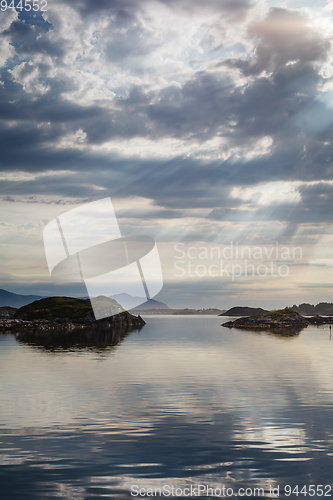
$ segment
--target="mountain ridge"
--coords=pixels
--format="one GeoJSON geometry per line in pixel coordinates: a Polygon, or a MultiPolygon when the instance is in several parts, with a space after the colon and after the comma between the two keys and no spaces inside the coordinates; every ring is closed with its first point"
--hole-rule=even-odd
{"type": "Polygon", "coordinates": [[[17,294],[0,288],[0,307],[6,307],[6,306],[18,308],[29,304],[37,300],[43,299],[45,297],[37,295],[25,295],[17,294]]]}
{"type": "Polygon", "coordinates": [[[165,303],[152,299],[147,299],[145,302],[129,310],[134,311],[153,310],[153,309],[162,310],[169,310],[170,308],[165,303]]]}

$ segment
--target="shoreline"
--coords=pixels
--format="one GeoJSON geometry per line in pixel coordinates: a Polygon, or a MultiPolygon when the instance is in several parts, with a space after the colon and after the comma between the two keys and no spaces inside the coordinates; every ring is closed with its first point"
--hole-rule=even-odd
{"type": "Polygon", "coordinates": [[[95,328],[93,329],[102,328],[111,329],[117,327],[143,327],[146,323],[141,316],[133,316],[128,318],[120,317],[116,319],[117,315],[112,318],[88,322],[77,322],[64,319],[54,320],[48,320],[44,319],[38,320],[26,320],[10,318],[8,319],[0,319],[0,333],[8,333],[13,330],[28,331],[39,331],[37,332],[55,330],[80,330],[90,328],[95,328]]]}

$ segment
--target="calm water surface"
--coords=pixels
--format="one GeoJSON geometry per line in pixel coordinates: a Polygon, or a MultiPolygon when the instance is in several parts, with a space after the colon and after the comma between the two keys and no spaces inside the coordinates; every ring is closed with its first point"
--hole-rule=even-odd
{"type": "Polygon", "coordinates": [[[10,500],[131,498],[131,487],[135,485],[144,488],[168,485],[181,488],[203,484],[213,487],[232,487],[235,492],[241,487],[264,487],[269,498],[269,487],[289,485],[333,485],[333,344],[327,327],[309,327],[298,335],[287,337],[222,328],[220,317],[202,317],[161,316],[146,318],[147,326],[119,340],[117,345],[103,334],[96,344],[90,339],[78,343],[76,338],[57,341],[51,340],[45,345],[16,339],[14,335],[0,335],[0,499],[10,500]]]}

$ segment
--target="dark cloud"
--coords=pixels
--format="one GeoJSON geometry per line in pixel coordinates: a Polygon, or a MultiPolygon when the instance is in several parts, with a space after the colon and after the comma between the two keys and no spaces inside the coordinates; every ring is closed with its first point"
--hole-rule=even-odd
{"type": "MultiPolygon", "coordinates": [[[[16,82],[8,73],[3,75],[4,86],[0,103],[2,117],[9,120],[23,120],[10,133],[14,135],[29,124],[32,129],[40,126],[44,122],[53,124],[56,130],[55,139],[76,132],[79,127],[85,132],[87,145],[100,144],[113,140],[143,137],[155,140],[166,137],[204,142],[215,137],[227,138],[228,147],[242,147],[244,153],[253,147],[253,141],[269,135],[273,140],[272,151],[281,157],[283,149],[291,157],[308,145],[312,132],[304,134],[302,115],[308,108],[322,116],[323,104],[316,100],[319,85],[324,84],[324,79],[310,63],[325,59],[328,46],[317,33],[307,26],[307,19],[299,13],[282,9],[272,9],[265,20],[253,25],[249,33],[260,40],[253,61],[229,60],[226,65],[248,65],[241,68],[245,73],[258,74],[262,68],[274,67],[270,76],[256,78],[244,87],[238,87],[227,75],[217,68],[215,73],[200,71],[181,85],[170,85],[158,90],[136,85],[124,95],[119,96],[105,106],[99,101],[88,106],[76,104],[62,96],[76,89],[77,85],[72,77],[63,75],[51,76],[50,66],[32,61],[24,63],[15,73],[16,82]],[[35,72],[36,85],[44,88],[42,96],[24,92],[19,83],[35,72]],[[286,66],[291,60],[297,63],[286,66]]],[[[106,59],[116,61],[147,54],[155,47],[156,40],[139,22],[131,20],[126,28],[116,28],[105,43],[106,59]]],[[[15,21],[7,31],[8,35],[15,36],[22,29],[29,41],[16,49],[19,54],[42,53],[50,55],[54,60],[63,57],[66,45],[61,38],[55,45],[47,38],[30,39],[35,28],[15,21]]],[[[132,7],[132,2],[110,2],[96,2],[95,9],[122,9],[132,7]]],[[[215,9],[216,5],[231,9],[230,2],[211,2],[215,9]]],[[[91,3],[78,2],[78,6],[90,9],[91,3]]],[[[312,159],[310,155],[302,164],[311,163],[312,159]]],[[[325,130],[320,130],[321,136],[325,137],[325,130]]]]}
{"type": "Polygon", "coordinates": [[[139,2],[135,0],[74,0],[73,4],[78,8],[82,16],[93,16],[109,13],[116,16],[118,22],[123,23],[132,22],[136,16],[136,12],[140,10],[144,2],[139,2]]]}
{"type": "Polygon", "coordinates": [[[0,127],[0,147],[4,152],[4,161],[8,160],[13,150],[22,151],[26,154],[30,151],[35,152],[37,146],[42,147],[45,142],[53,141],[56,139],[61,137],[61,131],[54,126],[50,127],[37,128],[33,128],[27,124],[26,126],[23,125],[18,128],[14,127],[11,129],[0,127]]]}
{"type": "Polygon", "coordinates": [[[18,54],[23,55],[42,54],[47,55],[53,58],[62,58],[66,53],[65,48],[59,43],[54,43],[49,40],[43,39],[37,39],[30,43],[21,44],[17,51],[18,54]]]}
{"type": "MultiPolygon", "coordinates": [[[[246,161],[234,158],[224,161],[206,161],[179,157],[168,160],[158,159],[150,160],[137,157],[125,158],[106,152],[93,153],[86,150],[64,148],[60,149],[41,148],[38,143],[43,139],[47,144],[48,134],[57,134],[57,128],[48,131],[39,130],[40,138],[35,139],[33,129],[30,136],[27,129],[20,146],[15,148],[15,143],[20,140],[19,135],[5,136],[2,145],[3,154],[0,159],[1,171],[22,170],[38,173],[47,171],[68,170],[72,175],[48,175],[35,181],[10,182],[2,180],[2,193],[9,195],[28,195],[39,194],[88,198],[93,199],[100,198],[102,193],[108,196],[141,196],[153,200],[157,205],[172,209],[210,208],[223,207],[223,211],[214,212],[211,216],[217,220],[239,220],[243,217],[247,220],[266,220],[272,218],[284,220],[291,220],[296,217],[310,218],[315,216],[318,221],[319,212],[313,212],[311,216],[309,210],[303,210],[304,206],[273,207],[256,212],[247,213],[234,211],[240,208],[241,202],[229,196],[232,186],[254,185],[259,183],[286,180],[310,181],[322,179],[332,180],[333,176],[332,167],[328,168],[325,162],[316,169],[310,168],[312,164],[304,164],[302,151],[290,155],[282,153],[246,161]]],[[[255,210],[257,201],[255,197],[248,202],[247,209],[255,210]]],[[[309,200],[309,192],[298,190],[303,199],[309,200]]],[[[332,155],[332,147],[326,146],[328,155],[332,155]]]]}
{"type": "MultiPolygon", "coordinates": [[[[317,99],[319,88],[325,81],[314,62],[323,62],[327,56],[328,43],[307,24],[307,18],[298,12],[275,8],[270,11],[265,19],[250,26],[249,35],[257,40],[257,50],[250,61],[238,59],[229,60],[207,71],[199,71],[182,83],[167,84],[163,87],[136,85],[108,100],[97,100],[88,105],[71,101],[66,94],[78,91],[78,84],[72,75],[51,72],[69,48],[63,38],[52,44],[47,31],[15,20],[4,34],[12,40],[26,40],[15,48],[18,54],[47,54],[52,62],[26,61],[12,72],[6,70],[1,77],[3,85],[0,97],[1,171],[21,170],[31,172],[44,172],[50,170],[71,170],[72,176],[47,176],[31,181],[3,182],[3,193],[8,196],[41,194],[93,199],[103,193],[119,196],[129,195],[146,197],[167,210],[159,215],[172,216],[172,211],[190,208],[213,208],[210,218],[216,220],[271,220],[278,216],[283,221],[327,220],[326,208],[329,202],[314,206],[314,200],[323,195],[300,191],[301,201],[298,205],[281,205],[267,209],[257,209],[255,203],[245,212],[241,202],[230,197],[231,187],[280,180],[316,181],[333,179],[333,148],[331,142],[333,125],[326,104],[317,99]],[[180,140],[187,144],[199,143],[204,154],[207,140],[219,138],[227,145],[221,147],[221,153],[230,154],[227,160],[197,160],[196,151],[188,158],[176,156],[169,160],[132,157],[123,158],[103,151],[93,152],[92,147],[112,141],[145,138],[156,141],[167,138],[180,140]],[[227,75],[226,67],[237,67],[252,78],[241,88],[227,75]],[[59,148],[59,141],[75,134],[81,129],[86,135],[77,146],[59,148]],[[251,155],[260,140],[269,136],[271,144],[263,154],[251,155]],[[320,120],[321,127],[315,126],[311,117],[327,117],[326,121],[320,120]],[[33,75],[36,81],[28,91],[24,85],[33,75]],[[262,69],[267,69],[269,74],[261,75],[262,69]]],[[[94,2],[74,1],[72,5],[86,15],[109,10],[108,26],[112,29],[103,42],[106,60],[119,63],[128,58],[145,55],[155,48],[158,40],[135,15],[144,3],[111,0],[94,2]],[[123,23],[117,24],[120,15],[123,23]]],[[[216,2],[212,0],[201,7],[198,2],[191,2],[191,9],[209,8],[213,11],[242,12],[250,6],[248,2],[216,2]]],[[[189,2],[168,3],[171,9],[185,9],[189,2]]]]}
{"type": "Polygon", "coordinates": [[[38,54],[43,54],[48,55],[53,58],[61,58],[66,54],[65,41],[60,39],[55,42],[50,41],[48,32],[50,25],[39,17],[35,18],[31,17],[28,19],[22,19],[14,20],[8,28],[2,31],[1,35],[9,40],[11,44],[15,47],[17,56],[31,56],[38,54]]]}
{"type": "Polygon", "coordinates": [[[23,39],[29,38],[33,36],[35,37],[38,32],[36,33],[35,27],[21,21],[13,21],[8,29],[2,31],[2,36],[9,36],[14,44],[18,42],[22,43],[23,39]]]}
{"type": "Polygon", "coordinates": [[[257,75],[264,71],[270,71],[275,68],[289,63],[293,64],[302,65],[325,60],[330,46],[329,42],[322,37],[319,33],[309,26],[309,21],[307,17],[301,13],[281,8],[272,8],[266,18],[262,21],[256,23],[249,30],[249,35],[258,41],[253,58],[249,60],[237,59],[229,59],[224,63],[230,66],[239,68],[245,75],[257,75]]]}
{"type": "MultiPolygon", "coordinates": [[[[140,1],[136,0],[71,0],[71,7],[78,10],[83,17],[90,17],[103,14],[108,14],[116,16],[118,21],[126,23],[134,20],[137,12],[142,11],[145,7],[149,12],[150,0],[144,0],[140,1]]],[[[224,15],[234,21],[243,19],[246,14],[252,6],[253,2],[249,0],[207,0],[203,2],[200,0],[156,0],[160,3],[173,10],[184,11],[187,15],[190,13],[199,13],[204,11],[208,11],[224,15]]],[[[68,3],[64,0],[60,0],[59,3],[68,3]]]]}
{"type": "MultiPolygon", "coordinates": [[[[45,76],[39,79],[39,83],[45,88],[44,93],[35,95],[32,100],[31,93],[23,91],[21,80],[38,70],[47,71],[48,66],[39,64],[26,63],[16,72],[15,81],[11,74],[7,72],[2,74],[3,87],[0,96],[0,115],[5,125],[5,120],[18,120],[17,125],[7,129],[10,134],[20,134],[20,129],[28,124],[30,128],[40,128],[41,124],[46,123],[52,126],[60,123],[65,124],[76,123],[73,128],[76,129],[78,124],[82,124],[82,120],[87,120],[101,117],[106,112],[102,107],[96,106],[88,106],[80,105],[63,97],[64,93],[75,90],[77,87],[72,79],[63,76],[62,78],[45,76]]],[[[63,136],[71,131],[71,125],[68,125],[69,128],[63,127],[63,136]]],[[[45,124],[43,129],[48,128],[45,124]]]]}
{"type": "Polygon", "coordinates": [[[246,88],[236,88],[230,80],[223,75],[200,72],[181,86],[170,86],[158,91],[149,91],[135,86],[126,97],[116,98],[113,103],[113,109],[106,113],[102,121],[86,122],[83,127],[89,143],[101,143],[111,139],[119,138],[148,137],[152,139],[171,137],[180,139],[205,141],[217,136],[229,138],[229,146],[241,145],[251,147],[253,139],[270,135],[277,142],[282,139],[288,141],[291,128],[294,135],[304,141],[303,123],[295,121],[297,115],[310,106],[318,111],[324,106],[316,101],[317,87],[324,81],[316,70],[310,67],[295,68],[291,66],[282,68],[269,78],[259,78],[246,88]]]}
{"type": "Polygon", "coordinates": [[[252,6],[253,2],[249,0],[210,0],[203,2],[200,0],[158,0],[162,3],[170,8],[183,10],[188,13],[191,12],[193,13],[208,10],[222,15],[232,21],[238,21],[244,18],[244,17],[252,6]]]}
{"type": "MultiPolygon", "coordinates": [[[[137,158],[125,159],[107,154],[103,155],[91,154],[76,150],[60,150],[51,154],[46,151],[32,154],[29,162],[25,151],[16,151],[8,162],[15,160],[17,170],[23,162],[27,170],[30,163],[30,171],[38,173],[51,168],[50,173],[34,180],[2,181],[2,195],[18,197],[37,196],[55,204],[54,197],[87,200],[99,199],[101,195],[115,198],[133,196],[145,197],[153,201],[156,206],[145,212],[137,212],[136,217],[143,218],[178,218],[185,215],[184,209],[213,209],[207,219],[218,221],[246,222],[265,221],[283,221],[293,224],[289,227],[293,235],[297,230],[297,224],[310,223],[331,222],[333,207],[333,186],[331,182],[304,183],[296,189],[300,197],[299,201],[284,203],[275,202],[268,206],[258,207],[258,197],[254,196],[245,200],[230,195],[233,186],[262,182],[270,182],[276,180],[293,180],[294,173],[286,164],[282,170],[268,158],[259,162],[238,163],[226,162],[205,162],[197,160],[179,158],[167,161],[149,161],[137,158]],[[70,172],[53,175],[56,169],[68,170],[70,172]]],[[[124,211],[123,218],[131,215],[124,211]]]]}
{"type": "Polygon", "coordinates": [[[210,213],[209,218],[215,220],[220,220],[237,222],[244,221],[282,221],[290,223],[285,230],[285,236],[291,237],[298,231],[298,224],[331,223],[332,219],[333,205],[333,183],[318,182],[314,184],[303,184],[296,189],[300,195],[300,199],[298,202],[280,203],[276,202],[268,207],[257,208],[253,206],[249,209],[230,209],[226,208],[220,209],[215,209],[210,213]]]}

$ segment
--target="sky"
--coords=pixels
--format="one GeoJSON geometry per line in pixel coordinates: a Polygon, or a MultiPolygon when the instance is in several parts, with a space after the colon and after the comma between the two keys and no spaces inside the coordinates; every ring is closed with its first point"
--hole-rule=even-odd
{"type": "Polygon", "coordinates": [[[42,233],[46,224],[73,208],[110,196],[122,235],[146,235],[156,239],[165,285],[156,298],[173,307],[218,307],[222,309],[237,305],[253,305],[273,308],[302,303],[332,302],[333,114],[333,81],[332,52],[333,1],[179,0],[50,0],[38,1],[38,12],[8,8],[0,13],[0,150],[0,288],[17,293],[45,295],[87,295],[81,284],[54,282],[46,263],[42,233]]]}

